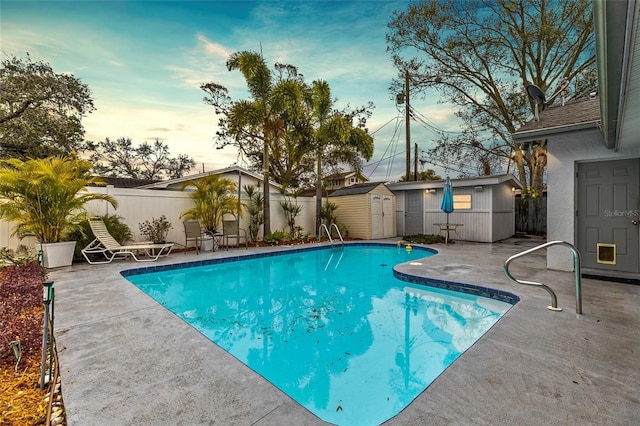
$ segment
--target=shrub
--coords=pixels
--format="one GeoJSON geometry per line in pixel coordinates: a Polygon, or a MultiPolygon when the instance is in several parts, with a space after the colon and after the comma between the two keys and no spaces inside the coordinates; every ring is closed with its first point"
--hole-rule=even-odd
{"type": "Polygon", "coordinates": [[[268,244],[277,245],[281,244],[290,240],[290,235],[286,232],[279,230],[275,230],[263,237],[263,241],[268,244]]]}
{"type": "Polygon", "coordinates": [[[336,223],[337,219],[334,211],[338,208],[338,205],[329,201],[323,205],[322,204],[320,216],[324,223],[328,228],[332,223],[336,223]]]}
{"type": "Polygon", "coordinates": [[[139,228],[142,235],[147,239],[155,243],[162,243],[166,242],[166,238],[169,230],[172,229],[171,223],[167,220],[165,215],[163,215],[159,218],[152,218],[151,222],[145,221],[139,224],[139,228]]]}
{"type": "Polygon", "coordinates": [[[32,159],[24,162],[18,159],[1,160],[0,165],[0,218],[16,223],[14,234],[21,238],[31,235],[43,243],[54,243],[69,239],[67,233],[77,229],[78,224],[85,214],[84,205],[93,200],[105,200],[117,208],[117,201],[108,195],[83,192],[86,186],[101,181],[90,173],[92,166],[90,162],[80,160],[74,155],[66,157],[52,157],[41,159],[32,159]]]}
{"type": "Polygon", "coordinates": [[[440,235],[430,234],[427,235],[423,234],[419,234],[417,235],[412,235],[401,237],[405,240],[414,243],[428,244],[441,243],[445,241],[444,237],[440,235]]]}
{"type": "Polygon", "coordinates": [[[0,267],[6,264],[25,265],[33,262],[37,262],[38,257],[33,248],[29,248],[24,245],[19,245],[15,251],[6,247],[0,248],[0,267]]]}

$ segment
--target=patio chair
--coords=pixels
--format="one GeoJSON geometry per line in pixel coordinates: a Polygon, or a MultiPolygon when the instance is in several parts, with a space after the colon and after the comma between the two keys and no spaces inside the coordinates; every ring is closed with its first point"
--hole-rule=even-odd
{"type": "Polygon", "coordinates": [[[239,247],[241,238],[244,238],[245,244],[245,248],[248,248],[248,242],[247,237],[246,230],[239,228],[237,220],[223,220],[223,237],[225,242],[225,246],[228,250],[229,244],[229,238],[236,238],[236,247],[239,247]]]}
{"type": "Polygon", "coordinates": [[[111,263],[116,258],[122,258],[131,257],[138,262],[148,262],[155,261],[161,256],[167,256],[171,251],[173,247],[173,243],[160,244],[146,243],[137,243],[126,245],[122,245],[116,241],[107,229],[101,218],[90,218],[89,223],[95,238],[92,242],[85,247],[81,251],[88,263],[95,264],[111,263]],[[89,255],[94,255],[96,254],[104,256],[105,260],[96,261],[90,259],[89,255]],[[145,258],[139,258],[141,254],[145,255],[145,258]]]}
{"type": "Polygon", "coordinates": [[[185,221],[183,222],[185,234],[185,249],[187,248],[190,241],[195,241],[196,254],[199,254],[199,249],[202,242],[202,230],[199,221],[194,220],[192,221],[185,221]]]}

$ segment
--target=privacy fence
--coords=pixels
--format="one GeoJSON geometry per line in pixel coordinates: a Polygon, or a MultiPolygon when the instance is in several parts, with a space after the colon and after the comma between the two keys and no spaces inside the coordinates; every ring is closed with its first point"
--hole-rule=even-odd
{"type": "MultiPolygon", "coordinates": [[[[172,225],[167,237],[168,241],[184,244],[185,240],[181,214],[193,206],[193,202],[188,192],[164,190],[152,190],[117,188],[109,186],[103,187],[88,188],[90,192],[108,194],[114,197],[118,202],[118,208],[114,209],[109,203],[102,201],[92,201],[86,206],[89,214],[97,216],[107,214],[120,216],[129,227],[134,235],[134,240],[139,241],[143,240],[139,230],[139,223],[164,215],[172,225]]],[[[296,220],[296,225],[302,227],[304,232],[314,235],[317,231],[315,227],[315,197],[301,197],[294,201],[301,205],[302,209],[296,220]]],[[[26,238],[21,241],[17,238],[10,236],[14,229],[13,224],[0,220],[0,247],[8,247],[14,249],[22,244],[32,248],[36,242],[34,238],[26,238]]],[[[287,198],[278,193],[271,193],[271,230],[289,230],[280,203],[287,198]]],[[[240,221],[240,227],[248,230],[249,218],[244,208],[244,214],[240,221]]],[[[240,200],[245,204],[248,200],[246,194],[241,193],[240,200]]],[[[230,215],[224,219],[234,219],[230,215]]],[[[263,237],[260,231],[259,238],[263,237]]]]}
{"type": "Polygon", "coordinates": [[[515,224],[516,232],[535,234],[546,234],[547,230],[547,197],[541,197],[539,198],[516,198],[515,203],[515,224]]]}

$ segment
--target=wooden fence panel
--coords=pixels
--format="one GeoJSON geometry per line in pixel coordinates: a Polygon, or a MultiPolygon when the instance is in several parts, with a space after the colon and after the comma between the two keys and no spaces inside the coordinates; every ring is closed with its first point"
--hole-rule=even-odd
{"type": "Polygon", "coordinates": [[[541,197],[539,198],[516,198],[515,218],[516,222],[516,232],[536,234],[546,234],[547,230],[547,197],[541,197]]]}

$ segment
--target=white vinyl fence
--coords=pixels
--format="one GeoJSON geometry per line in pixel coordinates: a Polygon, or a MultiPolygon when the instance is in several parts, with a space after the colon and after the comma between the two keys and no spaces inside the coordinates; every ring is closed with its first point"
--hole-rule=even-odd
{"type": "MultiPolygon", "coordinates": [[[[114,209],[110,204],[104,201],[92,201],[86,207],[90,215],[119,215],[128,226],[134,235],[135,242],[143,240],[139,230],[139,223],[165,215],[172,226],[167,237],[168,241],[184,244],[185,240],[184,231],[180,214],[194,206],[188,192],[165,190],[129,189],[108,187],[90,187],[88,192],[108,194],[114,197],[118,202],[118,208],[114,209]]],[[[296,225],[302,227],[307,234],[315,235],[315,197],[299,197],[296,202],[302,206],[302,211],[296,219],[296,225]]],[[[14,228],[13,224],[0,220],[0,247],[8,247],[14,249],[22,244],[32,247],[36,242],[34,238],[26,238],[21,241],[17,238],[11,236],[14,228]]],[[[280,230],[289,231],[280,202],[286,198],[278,193],[271,193],[271,231],[280,230]]],[[[244,208],[244,214],[240,221],[240,227],[247,230],[249,219],[244,208]]],[[[241,202],[246,203],[248,199],[245,193],[241,193],[241,202]]],[[[262,228],[258,238],[262,239],[262,228]]],[[[224,219],[233,219],[232,215],[224,219]]]]}

